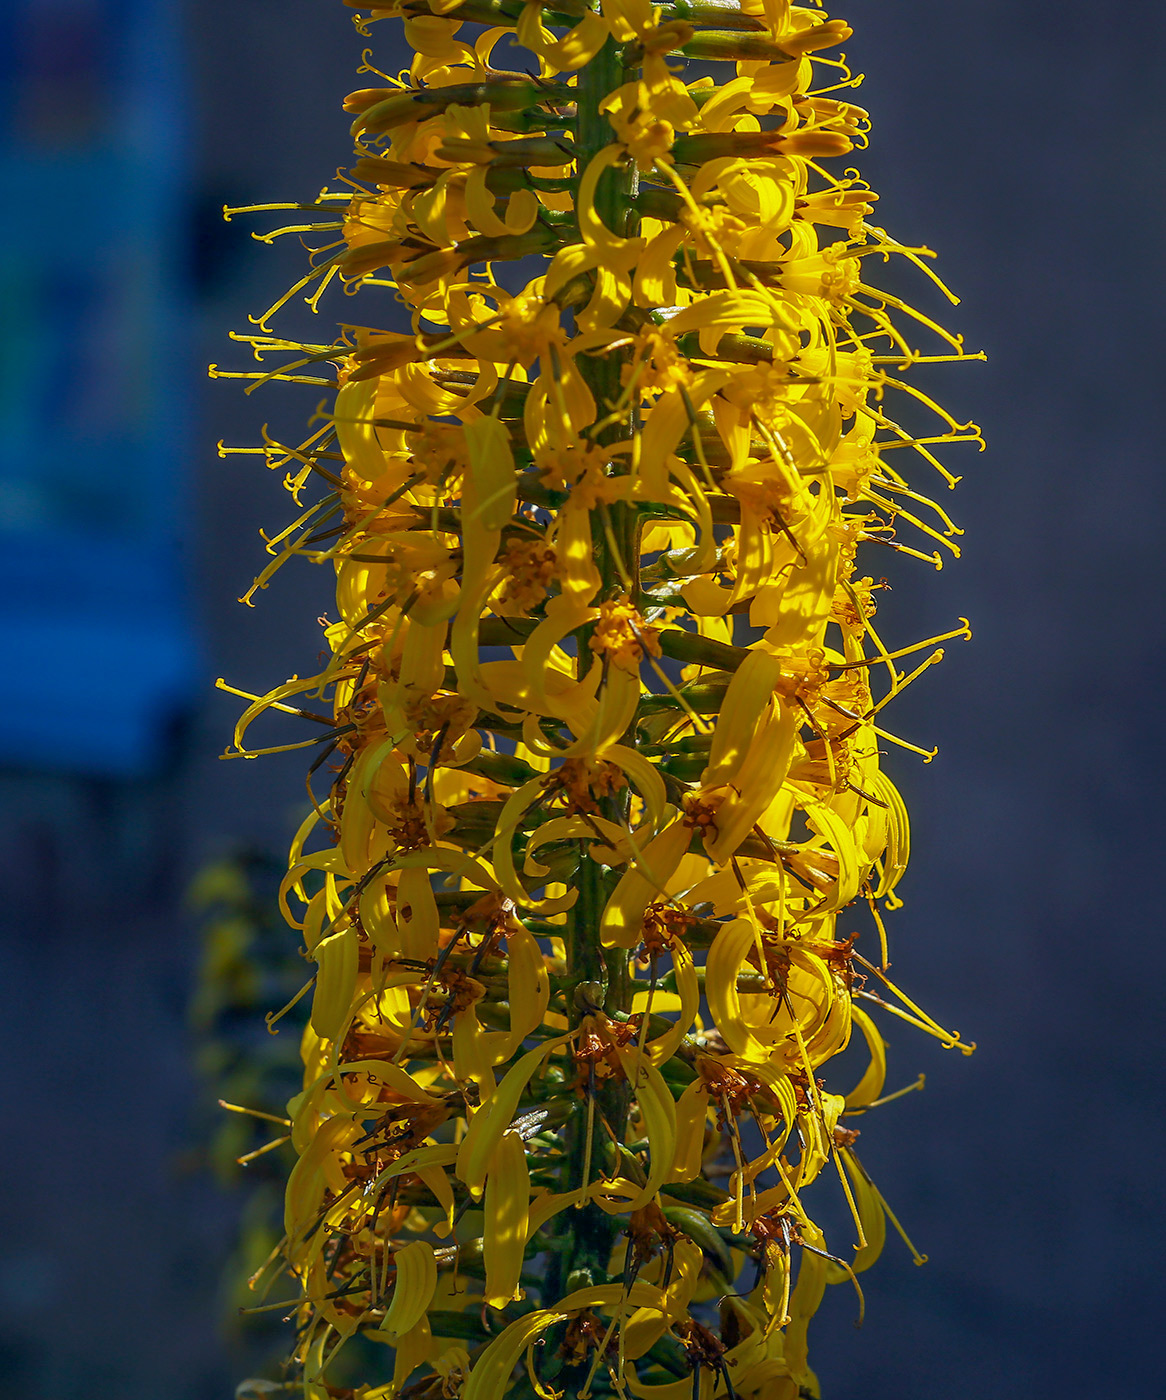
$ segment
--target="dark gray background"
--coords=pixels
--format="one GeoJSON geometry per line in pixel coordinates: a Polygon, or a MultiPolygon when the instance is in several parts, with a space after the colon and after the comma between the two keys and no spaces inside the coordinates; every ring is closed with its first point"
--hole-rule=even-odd
{"type": "MultiPolygon", "coordinates": [[[[853,1298],[833,1289],[811,1341],[828,1400],[1128,1400],[1161,1394],[1160,990],[1164,959],[1157,889],[1161,824],[1160,380],[1164,12],[1157,7],[852,0],[836,10],[859,30],[847,48],[875,119],[874,148],[862,165],[883,197],[877,218],[905,241],[930,244],[965,304],[949,317],[992,361],[942,376],[944,402],[983,423],[992,451],[960,460],[967,479],[948,504],[966,529],[964,561],[936,577],[922,567],[901,579],[887,608],[897,639],[942,630],[966,613],[977,634],[897,705],[897,730],[942,749],[934,765],[895,760],[915,820],[916,852],[894,928],[896,973],[931,1012],[981,1045],[969,1061],[903,1029],[894,1036],[892,1082],[926,1071],[929,1087],[867,1120],[862,1155],[931,1263],[917,1270],[895,1241],[867,1280],[867,1326],[852,1331],[853,1298]]],[[[15,772],[4,777],[5,978],[0,1061],[6,1067],[0,1256],[0,1393],[15,1400],[206,1400],[230,1395],[238,1375],[218,1333],[214,1297],[234,1207],[189,1170],[193,1092],[183,1020],[194,937],[179,900],[184,881],[205,857],[246,841],[281,847],[300,804],[301,758],[219,764],[236,704],[207,690],[170,774],[131,785],[15,772]]],[[[187,19],[198,148],[190,205],[198,316],[189,329],[189,373],[230,357],[223,338],[292,278],[300,250],[267,251],[215,216],[222,202],[312,195],[349,152],[338,97],[354,85],[360,45],[338,0],[190,0],[187,19]]],[[[283,491],[251,458],[217,459],[214,440],[251,441],[258,422],[296,424],[303,404],[274,394],[265,404],[221,383],[200,390],[196,533],[199,594],[213,672],[258,689],[311,665],[321,645],[315,618],[332,605],[324,571],[285,571],[252,613],[233,602],[260,564],[257,526],[285,519],[283,491]]],[[[384,61],[391,26],[373,30],[384,61]]]]}

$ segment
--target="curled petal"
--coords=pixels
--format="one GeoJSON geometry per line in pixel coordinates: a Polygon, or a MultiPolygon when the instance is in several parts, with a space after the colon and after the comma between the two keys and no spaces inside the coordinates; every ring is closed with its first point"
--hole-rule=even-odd
{"type": "Polygon", "coordinates": [[[487,1178],[485,1187],[483,1243],[486,1280],[484,1294],[485,1302],[496,1308],[504,1307],[517,1296],[528,1232],[530,1181],[524,1144],[519,1133],[505,1132],[499,1142],[487,1178]]]}
{"type": "Polygon", "coordinates": [[[413,1241],[395,1254],[396,1278],[392,1299],[380,1329],[390,1341],[399,1344],[401,1338],[415,1327],[429,1308],[437,1284],[437,1267],[432,1246],[423,1241],[413,1241]]]}
{"type": "Polygon", "coordinates": [[[692,833],[683,820],[678,818],[633,855],[627,871],[621,878],[603,910],[601,935],[605,945],[632,949],[642,940],[644,916],[650,903],[659,898],[667,898],[666,889],[690,843],[692,833]]]}

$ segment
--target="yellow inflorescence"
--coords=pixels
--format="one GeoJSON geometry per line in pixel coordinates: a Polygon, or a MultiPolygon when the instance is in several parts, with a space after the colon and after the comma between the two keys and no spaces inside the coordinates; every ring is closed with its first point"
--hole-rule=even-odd
{"type": "Polygon", "coordinates": [[[284,907],[315,968],[303,1091],[288,1108],[299,1159],[288,1184],[282,1264],[302,1285],[297,1356],[307,1396],[338,1394],[339,1356],[356,1332],[394,1347],[393,1379],[356,1395],[629,1395],[641,1400],[816,1396],[805,1331],[828,1282],[851,1282],[879,1256],[889,1212],[855,1154],[853,1120],[884,1097],[885,1056],[872,1005],[960,1044],[888,982],[882,918],[908,861],[908,816],[880,760],[885,703],[942,654],[931,641],[889,652],[872,625],[876,587],[855,560],[866,541],[938,563],[958,530],[903,474],[904,460],[937,469],[936,444],[980,438],[897,377],[921,360],[965,358],[959,339],[867,280],[870,258],[924,259],[871,223],[876,195],[857,177],[822,165],[864,143],[868,115],[845,98],[856,81],[835,51],[849,27],[785,0],[690,0],[652,9],[646,1],[408,0],[371,18],[403,18],[413,68],[347,98],[359,157],[346,179],[297,211],[291,231],[335,230],[302,283],[314,309],[329,283],[361,295],[363,317],[412,322],[405,332],[349,321],[329,346],[248,335],[258,357],[284,349],[297,358],[249,377],[340,386],[305,444],[254,448],[282,467],[303,514],[279,536],[258,587],[293,553],[336,565],[338,610],[326,669],[254,700],[235,734],[242,755],[250,721],[273,709],[321,722],[334,779],[297,834],[284,907]],[[826,1170],[851,1210],[854,1238],[828,1243],[809,1213],[808,1188],[826,1170]],[[868,1054],[856,1086],[834,1085],[828,1066],[857,1030],[868,1054]],[[852,906],[870,920],[870,957],[836,923],[852,906]],[[314,505],[299,499],[315,473],[333,489],[314,505]],[[907,330],[937,336],[939,354],[921,355],[907,330]]]}

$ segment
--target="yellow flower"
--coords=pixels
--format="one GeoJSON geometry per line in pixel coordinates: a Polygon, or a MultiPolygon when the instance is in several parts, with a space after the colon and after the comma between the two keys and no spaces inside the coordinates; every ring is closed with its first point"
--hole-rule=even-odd
{"type": "Polygon", "coordinates": [[[643,0],[607,0],[569,10],[445,0],[405,19],[416,57],[408,74],[347,98],[358,155],[346,183],[296,212],[291,230],[325,238],[304,283],[314,308],[338,279],[375,324],[388,287],[407,310],[408,326],[345,325],[331,346],[277,340],[261,316],[254,354],[294,357],[250,377],[322,383],[331,363],[339,391],[304,444],[256,449],[287,474],[301,516],[274,539],[258,587],[293,553],[336,567],[339,613],[321,672],[249,698],[235,747],[267,712],[316,725],[323,756],[281,897],[315,970],[302,1091],[289,1110],[298,1163],[288,1184],[284,1261],[304,1290],[296,1357],[308,1393],[322,1393],[333,1357],[355,1331],[393,1345],[392,1379],[367,1392],[387,1400],[407,1385],[502,1400],[518,1365],[541,1400],[606,1388],[647,1400],[711,1400],[728,1381],[740,1400],[817,1395],[806,1330],[828,1284],[856,1282],[898,1223],[857,1157],[855,1121],[883,1102],[888,1062],[874,1007],[969,1050],[888,979],[885,918],[908,863],[910,823],[883,762],[889,747],[934,756],[887,727],[886,705],[969,629],[895,648],[875,630],[876,548],[937,563],[960,531],[909,468],[951,476],[936,451],[979,439],[906,379],[915,362],[968,358],[958,338],[866,277],[867,260],[929,258],[869,223],[877,194],[827,163],[867,143],[868,114],[831,94],[854,85],[842,58],[824,57],[851,32],[817,8],[770,0],[674,18],[643,0]],[[809,1213],[827,1178],[848,1207],[854,1233],[829,1244],[809,1213]],[[869,1061],[856,1082],[834,1063],[857,1027],[869,1061]],[[690,75],[689,61],[727,65],[720,79],[690,75]],[[721,1334],[707,1325],[709,1299],[723,1298],[721,1334]],[[332,492],[302,504],[311,479],[332,492]]]}
{"type": "Polygon", "coordinates": [[[634,159],[641,172],[651,171],[659,160],[669,159],[675,135],[674,124],[662,115],[647,84],[638,82],[628,84],[614,92],[605,100],[604,108],[616,137],[634,159]]]}

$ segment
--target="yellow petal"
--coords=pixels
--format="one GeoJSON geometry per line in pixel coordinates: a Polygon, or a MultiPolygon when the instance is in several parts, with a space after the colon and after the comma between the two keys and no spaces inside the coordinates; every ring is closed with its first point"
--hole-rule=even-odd
{"type": "Polygon", "coordinates": [[[359,947],[356,930],[350,927],[324,937],[315,947],[314,954],[318,965],[317,978],[312,1004],[311,1023],[318,1035],[325,1039],[334,1039],[339,1036],[347,1021],[357,981],[359,958],[359,947]]]}
{"type": "Polygon", "coordinates": [[[385,455],[379,443],[374,423],[377,382],[373,380],[345,384],[337,393],[333,413],[338,442],[346,463],[357,474],[370,482],[376,481],[384,474],[386,467],[385,455]]]}
{"type": "Polygon", "coordinates": [[[498,1144],[485,1185],[483,1244],[485,1274],[484,1301],[494,1307],[502,1308],[519,1295],[519,1280],[527,1241],[530,1183],[525,1146],[518,1132],[505,1132],[498,1144]]]}
{"type": "Polygon", "coordinates": [[[437,1283],[437,1266],[432,1246],[423,1241],[413,1241],[394,1253],[395,1281],[392,1299],[380,1329],[390,1340],[398,1344],[405,1334],[411,1332],[429,1308],[437,1283]]]}
{"type": "MultiPolygon", "coordinates": [[[[827,1278],[827,1260],[818,1254],[803,1249],[796,1282],[790,1301],[790,1321],[785,1330],[784,1355],[792,1376],[800,1384],[808,1384],[813,1379],[808,1364],[807,1334],[809,1322],[818,1308],[824,1295],[827,1278]]],[[[808,1243],[820,1250],[825,1250],[825,1240],[815,1228],[802,1225],[802,1232],[808,1243]]]]}
{"type": "Polygon", "coordinates": [[[452,1230],[456,1209],[456,1200],[447,1174],[441,1166],[417,1164],[412,1168],[416,1174],[436,1197],[446,1216],[445,1220],[435,1223],[432,1231],[440,1238],[448,1236],[452,1230]]]}
{"type": "Polygon", "coordinates": [[[470,1005],[455,1016],[452,1038],[453,1064],[455,1075],[459,1081],[472,1081],[478,1088],[480,1101],[485,1102],[496,1090],[496,1082],[493,1072],[495,1060],[491,1035],[482,1028],[474,1006],[470,1005]]]}
{"type": "MultiPolygon", "coordinates": [[[[622,1284],[601,1285],[578,1290],[561,1299],[554,1309],[537,1311],[515,1321],[490,1342],[475,1362],[464,1390],[462,1400],[502,1400],[514,1368],[524,1352],[541,1333],[570,1314],[589,1308],[601,1309],[626,1303],[633,1308],[663,1306],[662,1291],[638,1280],[626,1294],[622,1284]]],[[[690,1394],[692,1382],[686,1382],[690,1394]]]]}
{"type": "Polygon", "coordinates": [[[519,925],[508,934],[508,989],[511,1025],[509,1032],[498,1048],[496,1063],[508,1060],[528,1037],[542,1024],[549,1003],[550,989],[546,963],[537,941],[524,926],[519,925]]]}
{"type": "MultiPolygon", "coordinates": [[[[847,1170],[865,1242],[849,1262],[851,1271],[858,1273],[870,1268],[879,1258],[885,1245],[886,1235],[886,1215],[880,1196],[852,1152],[845,1148],[840,1148],[839,1155],[847,1170]]],[[[827,1263],[826,1279],[830,1283],[849,1282],[850,1274],[836,1264],[827,1263]]]]}
{"type": "Polygon", "coordinates": [[[667,897],[664,892],[691,840],[691,831],[682,819],[677,819],[643,847],[620,880],[604,909],[601,924],[601,937],[606,946],[633,948],[642,940],[644,916],[650,903],[667,897]]]}
{"type": "Polygon", "coordinates": [[[459,1148],[457,1160],[457,1175],[466,1184],[475,1201],[481,1198],[489,1167],[500,1139],[512,1122],[521,1096],[529,1081],[552,1051],[565,1043],[571,1037],[563,1036],[547,1042],[524,1055],[507,1073],[496,1091],[474,1116],[459,1148]]]}
{"type": "Polygon", "coordinates": [[[647,1182],[633,1198],[621,1207],[621,1211],[633,1211],[641,1208],[655,1197],[663,1183],[668,1180],[675,1161],[677,1140],[676,1107],[670,1091],[659,1072],[644,1055],[634,1048],[619,1050],[620,1062],[633,1090],[648,1140],[650,1161],[647,1182]]]}
{"type": "Polygon", "coordinates": [[[653,1065],[660,1066],[673,1056],[684,1038],[692,1028],[699,1010],[700,999],[698,978],[691,953],[685,945],[678,941],[673,944],[672,953],[674,972],[679,994],[677,1007],[678,1015],[672,1029],[646,1044],[645,1051],[653,1065]]]}
{"type": "Polygon", "coordinates": [[[439,916],[428,872],[422,869],[410,868],[401,871],[397,888],[397,916],[403,956],[409,960],[423,962],[437,955],[440,926],[439,916]]]}
{"type": "Polygon", "coordinates": [[[870,1053],[870,1061],[858,1084],[846,1097],[847,1109],[854,1109],[866,1107],[882,1095],[886,1077],[886,1042],[868,1014],[856,1005],[850,1010],[853,1018],[861,1030],[870,1053]]]}
{"type": "Polygon", "coordinates": [[[710,1094],[702,1080],[698,1079],[686,1087],[675,1107],[677,1144],[670,1179],[679,1182],[691,1181],[700,1174],[705,1144],[705,1137],[710,1094]]]}
{"type": "Polygon", "coordinates": [[[698,1284],[704,1261],[702,1250],[693,1240],[685,1236],[676,1240],[672,1252],[672,1274],[660,1308],[640,1308],[629,1318],[622,1328],[622,1350],[627,1359],[634,1360],[644,1355],[660,1338],[673,1322],[687,1318],[689,1305],[698,1284]]]}
{"type": "Polygon", "coordinates": [[[708,764],[701,777],[702,785],[710,786],[734,782],[744,764],[758,724],[772,700],[781,676],[781,659],[767,653],[755,651],[748,655],[734,674],[726,691],[711,743],[708,764]]]}
{"type": "Polygon", "coordinates": [[[481,417],[466,425],[465,434],[470,463],[469,480],[474,491],[468,505],[468,515],[463,515],[463,529],[468,519],[479,519],[488,530],[500,529],[509,521],[514,512],[516,501],[515,464],[506,427],[498,418],[481,417]]]}
{"type": "Polygon", "coordinates": [[[718,1030],[733,1052],[750,1063],[768,1063],[771,1049],[756,1037],[745,1021],[736,982],[747,955],[755,946],[756,936],[752,922],[743,917],[723,926],[710,949],[706,965],[705,988],[710,1010],[718,1030]]]}
{"type": "Polygon", "coordinates": [[[293,1242],[312,1222],[320,1206],[327,1183],[323,1169],[325,1159],[353,1141],[361,1134],[358,1126],[350,1119],[337,1117],[330,1119],[321,1125],[307,1149],[300,1157],[293,1168],[288,1180],[285,1198],[285,1231],[293,1242]]]}
{"type": "Polygon", "coordinates": [[[730,789],[717,810],[715,835],[705,838],[705,848],[710,858],[718,863],[727,862],[769,806],[789,771],[798,725],[789,706],[782,704],[766,715],[758,726],[741,769],[738,784],[730,789]]]}
{"type": "Polygon", "coordinates": [[[429,1361],[432,1353],[432,1338],[428,1321],[423,1315],[410,1331],[397,1340],[393,1379],[390,1394],[396,1396],[415,1370],[429,1361]]]}

